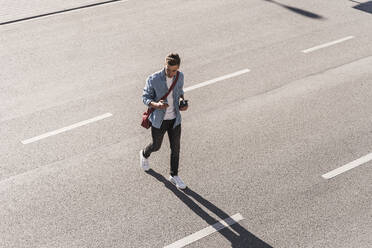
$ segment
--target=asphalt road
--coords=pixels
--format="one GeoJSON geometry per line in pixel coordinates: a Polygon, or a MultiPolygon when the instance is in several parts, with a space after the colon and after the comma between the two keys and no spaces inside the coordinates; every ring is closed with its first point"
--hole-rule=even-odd
{"type": "Polygon", "coordinates": [[[164,247],[184,239],[239,213],[244,219],[192,242],[186,247],[283,247],[372,248],[372,160],[330,179],[321,176],[372,152],[372,1],[359,3],[344,0],[317,1],[222,0],[152,1],[138,0],[101,2],[97,1],[4,1],[0,3],[0,211],[0,247],[12,248],[31,247],[164,247]],[[169,142],[165,139],[162,149],[150,157],[151,171],[145,174],[139,166],[138,152],[150,141],[150,133],[139,125],[141,114],[145,109],[141,99],[142,89],[148,75],[162,68],[164,57],[170,52],[177,52],[181,55],[186,88],[245,69],[249,72],[188,91],[184,94],[190,101],[189,111],[183,112],[180,175],[188,186],[187,190],[179,191],[168,181],[169,165],[169,142]],[[111,116],[25,145],[22,141],[106,114],[111,116]]]}

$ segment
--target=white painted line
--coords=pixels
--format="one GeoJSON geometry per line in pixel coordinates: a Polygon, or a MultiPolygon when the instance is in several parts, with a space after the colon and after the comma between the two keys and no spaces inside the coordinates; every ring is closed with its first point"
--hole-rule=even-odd
{"type": "Polygon", "coordinates": [[[354,36],[349,36],[338,40],[327,43],[317,46],[301,51],[304,53],[309,53],[323,48],[327,47],[343,42],[354,38],[354,36]]]}
{"type": "Polygon", "coordinates": [[[213,225],[203,229],[195,233],[173,243],[164,247],[165,248],[180,248],[205,237],[224,228],[234,224],[244,219],[240,213],[239,213],[232,216],[230,217],[220,221],[213,225]]]}
{"type": "Polygon", "coordinates": [[[328,179],[332,178],[338,175],[354,168],[358,166],[368,162],[372,160],[372,153],[369,154],[364,156],[343,166],[329,172],[321,176],[324,177],[322,178],[328,179]]]}
{"type": "Polygon", "coordinates": [[[184,91],[185,92],[189,91],[206,86],[212,84],[213,84],[220,81],[234,77],[247,73],[251,70],[248,69],[243,69],[245,70],[242,70],[216,78],[202,83],[197,84],[193,86],[185,88],[184,91]]]}
{"type": "Polygon", "coordinates": [[[82,121],[78,123],[59,129],[54,131],[48,132],[44,134],[38,136],[22,141],[20,141],[24,144],[28,144],[45,138],[64,132],[68,131],[81,126],[86,125],[93,122],[107,118],[112,116],[112,114],[111,113],[108,113],[101,115],[88,120],[82,121]]]}

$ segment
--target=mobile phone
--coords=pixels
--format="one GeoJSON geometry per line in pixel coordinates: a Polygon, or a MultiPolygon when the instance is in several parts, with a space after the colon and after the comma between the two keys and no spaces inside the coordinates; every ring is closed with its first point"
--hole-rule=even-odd
{"type": "Polygon", "coordinates": [[[181,100],[179,106],[181,108],[188,106],[188,100],[181,100]]]}

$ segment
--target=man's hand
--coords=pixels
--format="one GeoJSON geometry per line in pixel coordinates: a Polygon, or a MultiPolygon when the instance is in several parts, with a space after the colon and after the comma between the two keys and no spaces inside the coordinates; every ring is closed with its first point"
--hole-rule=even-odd
{"type": "Polygon", "coordinates": [[[178,110],[182,111],[186,111],[188,108],[188,106],[183,106],[185,107],[182,107],[178,110]]]}
{"type": "MultiPolygon", "coordinates": [[[[179,110],[182,111],[186,111],[188,108],[188,100],[186,100],[185,99],[186,105],[184,104],[181,106],[180,106],[179,110]]],[[[185,100],[182,98],[181,99],[180,98],[181,102],[185,100]]]]}
{"type": "Polygon", "coordinates": [[[170,106],[168,104],[163,101],[165,100],[161,100],[158,102],[151,102],[150,106],[151,104],[151,108],[152,107],[156,109],[165,109],[170,106]]]}

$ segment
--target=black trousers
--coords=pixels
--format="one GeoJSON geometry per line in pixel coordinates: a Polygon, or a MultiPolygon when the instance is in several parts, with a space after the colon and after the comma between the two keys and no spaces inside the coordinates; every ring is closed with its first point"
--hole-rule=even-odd
{"type": "Polygon", "coordinates": [[[147,158],[151,155],[151,153],[159,150],[162,144],[163,138],[166,132],[168,133],[171,151],[170,162],[170,174],[173,176],[178,175],[179,161],[180,148],[181,128],[181,124],[173,128],[176,119],[172,120],[165,120],[163,121],[160,129],[152,127],[151,126],[152,141],[144,150],[144,157],[147,158]]]}

